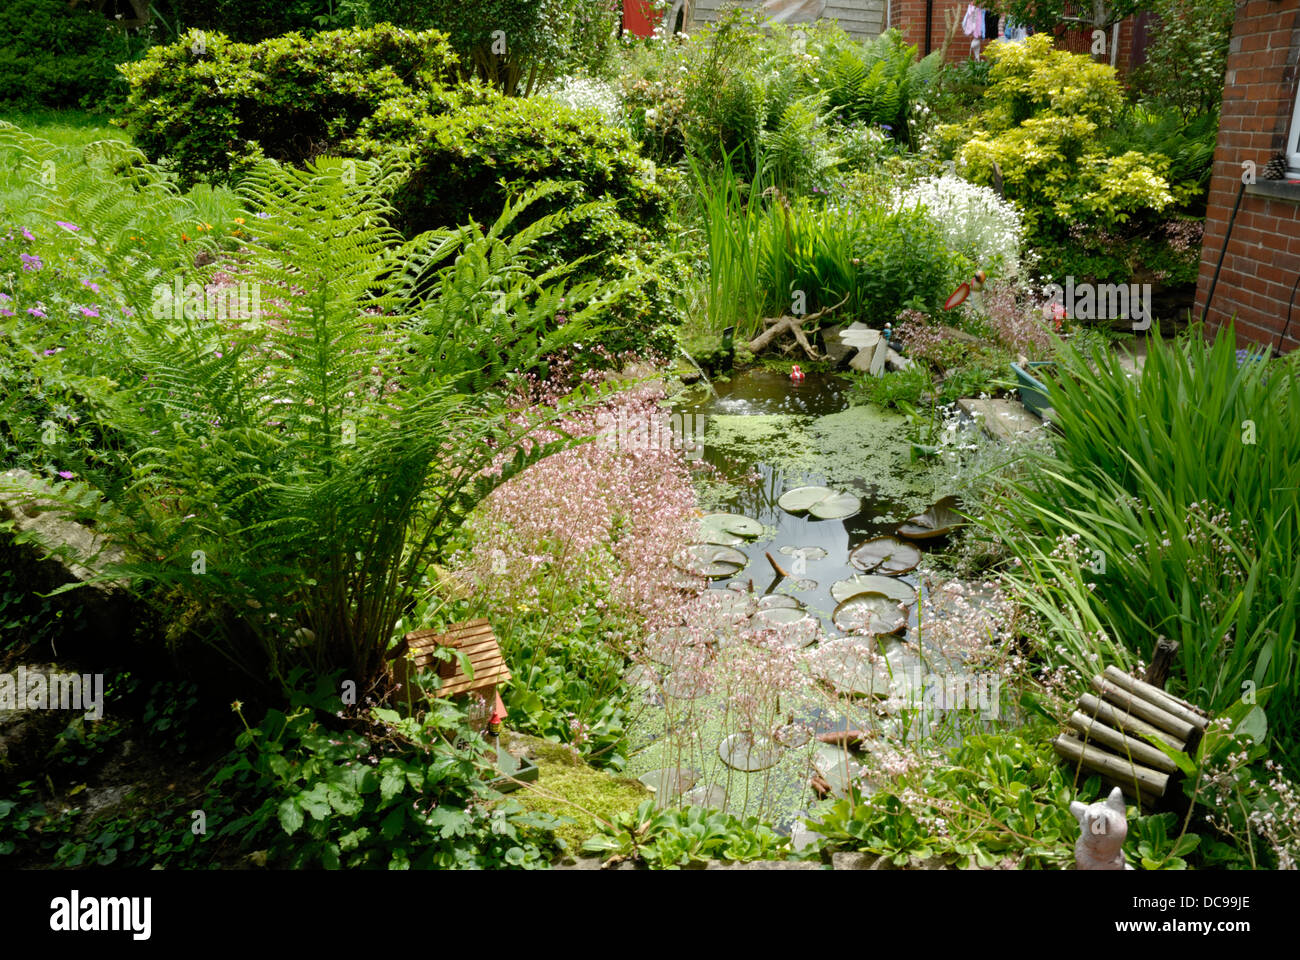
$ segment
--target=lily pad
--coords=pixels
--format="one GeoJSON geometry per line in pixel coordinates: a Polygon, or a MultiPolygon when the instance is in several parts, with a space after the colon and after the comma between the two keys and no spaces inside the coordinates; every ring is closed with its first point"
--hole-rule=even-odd
{"type": "Polygon", "coordinates": [[[713,544],[694,544],[685,549],[681,558],[682,565],[691,573],[712,579],[718,579],[732,576],[741,571],[748,562],[748,558],[742,553],[728,546],[713,544]]]}
{"type": "Polygon", "coordinates": [[[720,810],[725,808],[726,802],[726,791],[722,786],[714,784],[708,786],[700,785],[682,794],[682,801],[688,805],[720,810]]]}
{"type": "Polygon", "coordinates": [[[827,551],[823,548],[819,546],[809,546],[799,547],[787,544],[779,548],[778,552],[784,555],[797,557],[801,556],[807,561],[814,561],[822,559],[827,556],[827,551]]]}
{"type": "Polygon", "coordinates": [[[785,594],[770,594],[762,597],[758,600],[758,608],[760,612],[765,610],[781,608],[798,609],[803,607],[795,597],[785,594]]]}
{"type": "Polygon", "coordinates": [[[734,546],[745,540],[757,537],[763,533],[763,525],[757,520],[740,514],[716,513],[703,517],[700,522],[700,539],[707,543],[729,546],[734,546]]]}
{"type": "Polygon", "coordinates": [[[890,576],[898,576],[911,571],[920,563],[921,553],[915,546],[892,537],[878,537],[866,541],[852,550],[849,557],[850,563],[863,572],[880,574],[890,576]]]}
{"type": "Polygon", "coordinates": [[[910,605],[916,601],[916,589],[904,581],[892,577],[869,574],[859,574],[850,578],[833,583],[830,588],[830,595],[837,604],[841,603],[858,594],[870,592],[881,593],[905,605],[910,605]]]}
{"type": "Polygon", "coordinates": [[[744,772],[753,772],[763,770],[775,765],[780,759],[782,747],[765,738],[754,738],[748,733],[736,733],[725,738],[718,747],[719,756],[728,767],[744,772]]]}
{"type": "Polygon", "coordinates": [[[910,518],[896,529],[896,533],[900,536],[915,540],[936,538],[946,535],[966,521],[958,511],[960,502],[958,497],[949,495],[941,499],[921,514],[910,518]]]}
{"type": "Polygon", "coordinates": [[[874,650],[875,642],[856,637],[843,637],[825,641],[819,646],[811,663],[812,674],[842,694],[886,697],[890,692],[890,675],[887,660],[874,650]]]}
{"type": "Polygon", "coordinates": [[[712,588],[701,594],[703,601],[720,619],[738,622],[747,618],[753,614],[755,607],[754,600],[749,594],[727,589],[712,588]]]}
{"type": "Polygon", "coordinates": [[[801,608],[779,607],[772,607],[758,611],[754,618],[754,622],[758,627],[778,631],[778,640],[784,646],[798,648],[804,647],[816,641],[818,634],[818,622],[801,608]]]}
{"type": "Polygon", "coordinates": [[[676,700],[694,700],[713,692],[713,684],[708,672],[692,666],[686,666],[671,672],[662,684],[662,690],[665,695],[676,700]]]}
{"type": "Polygon", "coordinates": [[[832,620],[836,627],[845,632],[860,631],[876,635],[893,633],[906,625],[907,618],[898,601],[882,593],[865,592],[857,594],[840,603],[832,613],[832,620]]]}
{"type": "Polygon", "coordinates": [[[838,493],[812,505],[809,509],[809,514],[817,519],[830,520],[840,520],[850,518],[861,510],[861,500],[852,494],[844,493],[838,493]]]}
{"type": "Polygon", "coordinates": [[[653,793],[659,796],[673,797],[690,789],[698,781],[698,772],[688,768],[664,768],[651,771],[636,778],[653,793]]]}
{"type": "Polygon", "coordinates": [[[814,486],[806,486],[792,489],[786,492],[779,498],[777,505],[788,512],[796,514],[808,511],[813,505],[829,497],[836,496],[836,492],[826,487],[814,486]]]}

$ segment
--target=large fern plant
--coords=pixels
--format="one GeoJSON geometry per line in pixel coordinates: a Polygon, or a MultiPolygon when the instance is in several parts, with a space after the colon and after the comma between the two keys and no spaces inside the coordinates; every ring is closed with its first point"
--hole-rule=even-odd
{"type": "MultiPolygon", "coordinates": [[[[128,548],[128,559],[104,573],[162,587],[202,613],[192,625],[254,681],[281,680],[299,663],[323,672],[340,668],[364,690],[379,678],[392,630],[420,583],[420,573],[478,502],[510,476],[567,442],[552,423],[564,410],[533,414],[509,409],[509,382],[595,329],[594,320],[618,290],[589,283],[566,287],[563,268],[535,278],[528,269],[530,245],[583,210],[548,217],[512,235],[512,223],[548,186],[509,206],[495,225],[423,235],[405,243],[387,224],[391,211],[383,197],[391,169],[359,161],[322,160],[303,170],[262,164],[244,182],[243,193],[256,229],[222,272],[258,294],[259,308],[251,318],[193,316],[144,302],[113,344],[122,361],[148,377],[119,387],[111,396],[113,425],[128,439],[129,479],[101,472],[96,497],[83,486],[41,484],[41,492],[74,513],[91,510],[104,531],[128,548]],[[565,323],[555,322],[562,301],[565,323]]],[[[30,485],[12,477],[3,484],[32,493],[30,485]]],[[[571,402],[593,402],[590,391],[571,402]]]]}

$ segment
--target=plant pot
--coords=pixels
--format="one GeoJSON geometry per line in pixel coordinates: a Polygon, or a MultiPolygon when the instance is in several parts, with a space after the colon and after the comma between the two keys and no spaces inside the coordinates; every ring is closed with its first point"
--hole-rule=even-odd
{"type": "Polygon", "coordinates": [[[1015,363],[1010,364],[1017,380],[1019,396],[1022,403],[1028,410],[1041,418],[1044,411],[1050,409],[1047,385],[1035,376],[1034,372],[1050,373],[1054,371],[1056,364],[1051,361],[1030,361],[1023,367],[1015,363]]]}

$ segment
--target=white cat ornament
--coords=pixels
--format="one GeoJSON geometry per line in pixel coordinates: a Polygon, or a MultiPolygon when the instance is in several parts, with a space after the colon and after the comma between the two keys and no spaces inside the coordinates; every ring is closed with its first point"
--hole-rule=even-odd
{"type": "Polygon", "coordinates": [[[1077,801],[1070,803],[1070,810],[1079,822],[1081,834],[1075,846],[1077,870],[1130,870],[1134,868],[1124,860],[1122,848],[1127,832],[1126,809],[1122,791],[1116,786],[1105,801],[1097,802],[1087,806],[1077,801]]]}

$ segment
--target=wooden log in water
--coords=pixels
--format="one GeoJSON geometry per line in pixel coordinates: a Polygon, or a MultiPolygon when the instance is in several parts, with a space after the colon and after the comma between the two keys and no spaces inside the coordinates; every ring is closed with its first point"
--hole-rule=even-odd
{"type": "Polygon", "coordinates": [[[1136,761],[1159,771],[1172,774],[1178,769],[1176,763],[1156,748],[1116,730],[1097,719],[1091,718],[1076,710],[1069,719],[1069,725],[1080,732],[1086,742],[1094,742],[1110,749],[1119,757],[1136,761]]]}
{"type": "Polygon", "coordinates": [[[1073,762],[1111,779],[1127,793],[1140,799],[1162,798],[1168,786],[1169,775],[1106,752],[1082,742],[1069,734],[1061,734],[1052,741],[1057,753],[1073,762]]]}
{"type": "Polygon", "coordinates": [[[1197,712],[1193,706],[1144,681],[1132,677],[1112,665],[1104,670],[1104,677],[1116,685],[1149,701],[1166,712],[1190,724],[1203,732],[1208,724],[1208,718],[1197,712]]]}
{"type": "Polygon", "coordinates": [[[1153,738],[1179,751],[1185,750],[1185,742],[1162,730],[1090,694],[1085,694],[1080,697],[1079,708],[1084,714],[1101,720],[1115,729],[1141,737],[1153,738]]]}
{"type": "Polygon", "coordinates": [[[1092,686],[1108,701],[1135,716],[1160,729],[1170,733],[1185,744],[1197,728],[1192,724],[1168,712],[1151,702],[1099,676],[1092,678],[1092,686]]]}

